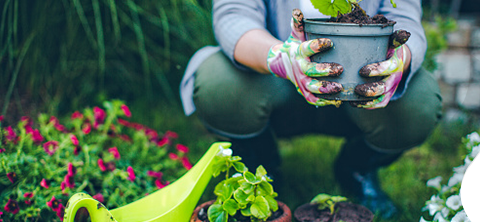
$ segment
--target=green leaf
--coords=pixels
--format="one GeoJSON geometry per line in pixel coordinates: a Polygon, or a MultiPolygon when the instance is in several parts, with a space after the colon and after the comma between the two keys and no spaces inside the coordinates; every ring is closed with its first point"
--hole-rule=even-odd
{"type": "Polygon", "coordinates": [[[262,178],[262,177],[267,175],[267,170],[266,172],[265,168],[261,165],[257,167],[256,171],[256,175],[258,178],[262,178]]]}
{"type": "Polygon", "coordinates": [[[212,204],[208,209],[208,217],[209,221],[216,222],[228,222],[228,213],[223,208],[221,204],[212,204]]]}
{"type": "Polygon", "coordinates": [[[237,162],[242,160],[243,159],[239,156],[234,156],[230,158],[230,162],[237,162]]]}
{"type": "Polygon", "coordinates": [[[248,169],[245,165],[244,163],[240,162],[233,162],[233,164],[232,162],[233,166],[237,172],[241,172],[242,173],[248,170],[248,169]]]}
{"type": "Polygon", "coordinates": [[[347,201],[347,198],[342,196],[332,196],[331,198],[335,203],[347,201]]]}
{"type": "Polygon", "coordinates": [[[214,190],[214,194],[218,196],[221,201],[222,199],[222,202],[230,198],[233,193],[233,187],[225,183],[225,181],[221,181],[216,185],[214,190]]]}
{"type": "Polygon", "coordinates": [[[252,173],[247,171],[247,172],[244,173],[244,177],[247,182],[253,184],[257,184],[261,182],[262,181],[258,178],[252,173]]]}
{"type": "Polygon", "coordinates": [[[273,187],[271,184],[265,181],[263,181],[259,183],[257,190],[257,194],[260,195],[273,195],[274,192],[273,187]]]}
{"type": "Polygon", "coordinates": [[[236,214],[237,210],[241,209],[240,208],[240,206],[235,200],[231,199],[227,199],[223,204],[223,207],[226,212],[230,215],[232,216],[236,214]]]}
{"type": "Polygon", "coordinates": [[[339,11],[342,15],[343,14],[349,13],[352,9],[351,5],[348,1],[344,0],[334,0],[333,3],[329,0],[312,0],[312,5],[323,14],[329,16],[336,17],[339,11]]]}
{"type": "Polygon", "coordinates": [[[250,202],[254,202],[256,198],[255,199],[255,195],[251,194],[253,195],[249,195],[246,200],[250,202]]]}
{"type": "Polygon", "coordinates": [[[217,156],[214,158],[216,158],[214,163],[212,167],[213,169],[213,176],[216,177],[221,173],[226,171],[228,169],[227,162],[226,158],[225,157],[221,157],[217,156]]]}
{"type": "Polygon", "coordinates": [[[328,194],[322,193],[320,194],[319,194],[313,198],[310,202],[313,203],[326,203],[327,200],[331,199],[332,196],[328,194]]]}
{"type": "Polygon", "coordinates": [[[243,216],[250,217],[252,214],[250,210],[250,207],[248,207],[246,208],[241,210],[241,213],[243,216]]]}
{"type": "Polygon", "coordinates": [[[390,2],[395,9],[397,7],[396,3],[392,0],[390,0],[390,2]]]}
{"type": "Polygon", "coordinates": [[[273,212],[277,211],[279,207],[278,206],[278,202],[273,198],[275,197],[269,196],[265,196],[265,200],[266,199],[271,210],[273,212]]]}
{"type": "Polygon", "coordinates": [[[241,205],[247,205],[249,202],[248,203],[247,198],[250,196],[242,190],[240,189],[237,190],[236,189],[233,195],[235,200],[241,205]]]}
{"type": "Polygon", "coordinates": [[[264,197],[260,196],[257,196],[253,204],[251,205],[250,210],[253,216],[259,219],[267,219],[271,214],[271,212],[267,201],[264,197]]]}
{"type": "Polygon", "coordinates": [[[245,193],[249,194],[253,192],[255,187],[254,186],[254,185],[248,182],[244,179],[239,180],[238,182],[240,185],[240,189],[242,189],[245,193]]]}

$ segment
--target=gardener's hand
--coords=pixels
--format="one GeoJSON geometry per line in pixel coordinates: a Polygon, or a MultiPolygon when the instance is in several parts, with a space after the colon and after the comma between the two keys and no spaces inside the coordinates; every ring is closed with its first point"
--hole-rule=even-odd
{"type": "Polygon", "coordinates": [[[404,44],[408,39],[411,34],[403,30],[398,30],[390,38],[389,48],[387,54],[387,59],[388,60],[364,66],[359,72],[361,76],[367,77],[386,76],[385,78],[377,82],[368,83],[356,86],[355,91],[357,94],[368,97],[379,97],[371,101],[351,103],[354,106],[369,109],[383,108],[387,105],[394,94],[400,82],[401,82],[404,71],[408,68],[411,56],[408,47],[404,44]]]}
{"type": "Polygon", "coordinates": [[[343,71],[343,67],[335,63],[317,63],[311,62],[310,57],[315,54],[330,49],[333,45],[330,39],[317,39],[306,41],[305,35],[303,30],[304,26],[303,15],[299,9],[295,9],[292,13],[292,19],[291,23],[292,29],[292,33],[286,42],[275,45],[271,48],[268,55],[267,64],[269,71],[276,76],[282,78],[290,80],[295,86],[300,94],[303,95],[307,102],[313,105],[319,106],[332,105],[339,106],[342,101],[327,100],[316,97],[313,93],[318,94],[328,94],[340,92],[343,88],[341,84],[334,82],[318,80],[311,77],[334,76],[339,76],[343,71]]]}

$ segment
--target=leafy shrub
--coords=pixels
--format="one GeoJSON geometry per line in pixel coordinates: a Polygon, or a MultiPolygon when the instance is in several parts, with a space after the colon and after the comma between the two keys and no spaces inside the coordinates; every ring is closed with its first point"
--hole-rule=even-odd
{"type": "Polygon", "coordinates": [[[146,126],[126,120],[131,114],[127,106],[120,101],[112,101],[103,103],[105,110],[98,107],[86,109],[82,112],[74,112],[68,120],[61,122],[56,117],[41,113],[36,121],[28,117],[23,117],[16,126],[1,126],[0,171],[0,203],[2,207],[0,214],[0,220],[9,221],[59,221],[63,219],[64,207],[70,196],[78,192],[86,192],[101,202],[108,208],[114,208],[127,204],[166,186],[179,177],[192,167],[187,155],[189,148],[174,141],[179,135],[170,131],[161,134],[146,126]]]}

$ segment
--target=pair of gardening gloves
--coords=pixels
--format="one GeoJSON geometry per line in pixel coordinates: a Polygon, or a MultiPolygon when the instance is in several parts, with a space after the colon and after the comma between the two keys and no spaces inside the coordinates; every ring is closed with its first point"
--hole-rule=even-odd
{"type": "MultiPolygon", "coordinates": [[[[295,9],[292,13],[292,18],[291,25],[292,31],[290,36],[287,41],[274,46],[270,49],[267,60],[267,64],[269,69],[272,74],[278,77],[290,80],[295,86],[297,90],[306,100],[310,104],[318,106],[334,105],[338,107],[342,101],[338,100],[330,100],[319,98],[314,94],[330,94],[337,93],[343,90],[342,85],[336,82],[319,80],[315,77],[338,76],[343,72],[343,68],[340,64],[334,63],[316,63],[311,61],[310,57],[317,53],[323,52],[333,47],[333,42],[329,39],[324,38],[309,40],[307,41],[305,37],[303,15],[299,9],[295,9]]],[[[387,60],[380,62],[364,66],[358,73],[365,77],[375,77],[379,76],[386,77],[379,81],[358,85],[355,90],[357,94],[368,97],[373,97],[370,101],[358,103],[352,103],[352,105],[363,108],[370,109],[382,108],[386,106],[394,94],[402,78],[407,52],[406,46],[402,44],[407,40],[399,41],[392,39],[387,54],[387,60]]]]}

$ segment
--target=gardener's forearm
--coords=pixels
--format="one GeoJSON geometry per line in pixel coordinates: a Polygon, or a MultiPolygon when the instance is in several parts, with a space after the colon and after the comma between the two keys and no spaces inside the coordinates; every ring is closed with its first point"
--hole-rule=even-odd
{"type": "Polygon", "coordinates": [[[266,30],[255,29],[249,31],[242,36],[237,43],[235,47],[234,56],[235,60],[240,63],[260,73],[266,74],[270,73],[267,66],[267,59],[268,53],[271,47],[282,42],[274,37],[266,30]]]}

